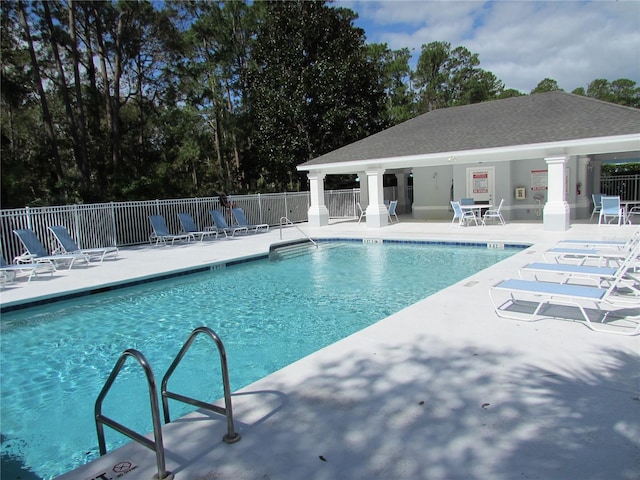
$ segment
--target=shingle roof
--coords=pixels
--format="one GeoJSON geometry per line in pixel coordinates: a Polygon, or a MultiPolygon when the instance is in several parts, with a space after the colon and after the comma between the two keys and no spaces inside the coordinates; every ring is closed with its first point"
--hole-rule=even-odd
{"type": "Polygon", "coordinates": [[[504,147],[633,134],[640,134],[640,110],[559,91],[537,94],[431,111],[361,140],[304,163],[300,167],[372,159],[504,147]]]}

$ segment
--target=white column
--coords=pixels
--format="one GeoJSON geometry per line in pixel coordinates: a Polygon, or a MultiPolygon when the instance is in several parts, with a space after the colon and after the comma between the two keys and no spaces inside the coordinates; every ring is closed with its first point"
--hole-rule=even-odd
{"type": "Polygon", "coordinates": [[[369,204],[366,209],[366,221],[367,227],[376,228],[382,227],[388,225],[388,212],[384,202],[383,177],[384,169],[377,170],[370,170],[366,171],[367,181],[369,192],[369,204]]]}
{"type": "Polygon", "coordinates": [[[575,218],[583,218],[590,215],[592,208],[589,181],[589,170],[590,158],[587,156],[579,156],[577,159],[577,183],[576,188],[581,192],[576,195],[576,205],[577,213],[575,218]]]}
{"type": "Polygon", "coordinates": [[[324,226],[329,224],[329,213],[324,202],[324,179],[326,174],[322,173],[310,172],[307,176],[310,182],[310,197],[311,203],[308,214],[309,225],[315,227],[324,226]]]}
{"type": "Polygon", "coordinates": [[[360,204],[362,208],[366,210],[369,203],[368,184],[367,172],[363,171],[358,173],[359,180],[360,186],[360,204]]]}
{"type": "Polygon", "coordinates": [[[566,192],[565,171],[567,160],[567,156],[558,156],[545,158],[548,170],[548,180],[547,202],[544,207],[543,214],[543,226],[544,230],[555,231],[567,231],[570,225],[570,207],[565,199],[566,192]]]}

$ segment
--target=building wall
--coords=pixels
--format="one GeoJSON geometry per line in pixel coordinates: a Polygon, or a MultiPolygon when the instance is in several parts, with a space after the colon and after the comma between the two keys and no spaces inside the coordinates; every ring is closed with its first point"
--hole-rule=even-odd
{"type": "MultiPolygon", "coordinates": [[[[498,205],[501,199],[505,198],[502,210],[505,221],[542,221],[542,210],[547,199],[547,190],[532,190],[533,172],[547,170],[546,161],[541,158],[506,162],[484,162],[481,167],[494,167],[495,174],[493,204],[498,205]],[[516,199],[516,187],[525,187],[525,199],[516,199]],[[535,196],[540,196],[541,200],[537,201],[535,196]]],[[[413,168],[414,195],[413,212],[414,218],[426,220],[443,220],[452,218],[452,211],[449,203],[451,199],[458,200],[466,195],[467,168],[475,165],[467,164],[456,164],[442,166],[413,168]],[[451,190],[453,180],[453,197],[451,190]]],[[[590,209],[584,207],[587,189],[581,184],[581,195],[577,196],[578,170],[578,161],[576,157],[571,157],[567,164],[566,200],[571,208],[571,219],[584,218],[590,214],[590,209]]]]}

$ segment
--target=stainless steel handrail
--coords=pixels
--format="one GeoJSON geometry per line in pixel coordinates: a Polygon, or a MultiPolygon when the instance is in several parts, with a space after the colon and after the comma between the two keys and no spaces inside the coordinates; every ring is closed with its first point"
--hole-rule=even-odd
{"type": "Polygon", "coordinates": [[[319,245],[314,240],[290,220],[286,217],[284,217],[284,216],[280,218],[279,226],[280,230],[280,240],[282,240],[282,233],[283,219],[284,221],[284,225],[290,225],[297,229],[300,233],[310,241],[313,245],[317,247],[319,245]]]}
{"type": "Polygon", "coordinates": [[[225,416],[227,420],[227,432],[223,437],[223,441],[229,444],[237,442],[241,439],[241,435],[234,431],[234,427],[229,378],[226,353],[223,343],[215,332],[207,327],[201,326],[192,331],[189,337],[176,357],[163,378],[161,385],[162,400],[165,423],[169,423],[170,419],[168,399],[172,399],[196,406],[200,408],[206,409],[225,416]],[[167,390],[167,384],[169,379],[193,342],[198,334],[204,334],[210,337],[215,343],[218,349],[220,356],[222,379],[223,383],[225,408],[185,396],[167,390]]]}
{"type": "Polygon", "coordinates": [[[172,480],[175,476],[166,470],[162,432],[162,427],[160,419],[157,392],[155,379],[152,369],[143,354],[134,349],[129,349],[122,353],[99,395],[95,404],[95,415],[100,454],[106,454],[106,445],[103,425],[107,425],[150,449],[155,451],[158,472],[154,479],[165,480],[172,480]],[[153,441],[106,416],[102,415],[102,403],[129,356],[134,357],[143,368],[148,384],[151,407],[154,437],[153,441]]]}

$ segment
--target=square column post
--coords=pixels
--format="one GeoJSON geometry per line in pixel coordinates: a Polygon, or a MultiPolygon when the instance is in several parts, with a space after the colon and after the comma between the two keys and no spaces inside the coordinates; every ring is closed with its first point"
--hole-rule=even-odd
{"type": "Polygon", "coordinates": [[[309,172],[307,176],[310,182],[310,197],[311,203],[308,212],[308,217],[309,225],[316,227],[325,226],[329,224],[329,213],[324,202],[324,179],[327,174],[321,173],[313,173],[309,172]]]}
{"type": "Polygon", "coordinates": [[[543,226],[544,230],[553,231],[565,231],[569,229],[570,223],[570,208],[568,204],[565,200],[566,193],[565,178],[565,169],[567,162],[567,156],[545,157],[548,169],[548,198],[543,211],[543,226]]]}
{"type": "Polygon", "coordinates": [[[366,223],[368,228],[378,228],[388,225],[388,211],[384,203],[383,177],[384,169],[377,170],[366,170],[368,188],[369,190],[369,204],[366,209],[366,223]]]}

